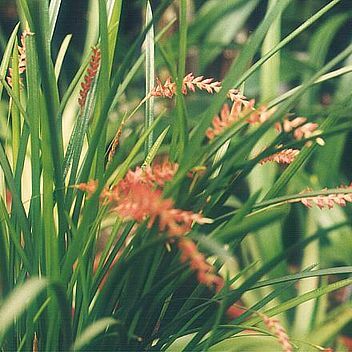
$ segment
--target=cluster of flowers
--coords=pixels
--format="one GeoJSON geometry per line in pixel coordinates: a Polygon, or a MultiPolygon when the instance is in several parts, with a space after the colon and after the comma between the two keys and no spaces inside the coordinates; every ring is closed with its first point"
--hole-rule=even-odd
{"type": "Polygon", "coordinates": [[[92,53],[90,61],[85,75],[84,80],[81,84],[81,89],[79,93],[78,103],[82,111],[84,108],[89,90],[91,89],[92,83],[97,74],[100,65],[101,57],[101,52],[99,48],[92,47],[92,53]]]}
{"type": "MultiPolygon", "coordinates": [[[[334,207],[334,205],[338,205],[344,207],[347,202],[352,202],[352,193],[338,193],[336,194],[323,195],[312,197],[304,197],[298,200],[299,201],[306,206],[310,208],[315,205],[321,209],[325,208],[330,209],[334,207]]],[[[338,188],[342,190],[346,189],[351,190],[352,188],[352,183],[347,186],[343,185],[338,188]]],[[[311,189],[307,189],[301,193],[305,194],[307,192],[311,192],[311,189]]],[[[326,187],[323,191],[327,191],[326,187]]]]}
{"type": "MultiPolygon", "coordinates": [[[[160,164],[156,164],[151,167],[142,168],[138,167],[133,171],[130,170],[122,180],[116,185],[110,189],[104,189],[100,196],[101,201],[110,205],[112,211],[117,213],[121,217],[127,220],[134,220],[140,223],[148,218],[147,225],[150,229],[157,221],[160,232],[168,232],[171,241],[176,241],[178,247],[181,253],[180,262],[187,262],[191,270],[196,273],[198,282],[210,288],[214,288],[217,293],[224,287],[224,279],[216,273],[215,269],[211,264],[207,262],[206,257],[199,251],[195,242],[183,235],[188,233],[194,223],[203,224],[211,222],[211,220],[203,217],[201,214],[174,208],[174,202],[170,199],[164,199],[162,196],[162,190],[166,182],[170,181],[173,177],[178,169],[178,165],[169,162],[165,162],[160,164]]],[[[87,183],[82,183],[75,187],[81,190],[87,192],[89,198],[96,190],[98,185],[96,181],[92,180],[87,183]]],[[[233,307],[230,307],[227,315],[229,319],[233,316],[233,307]]]]}
{"type": "MultiPolygon", "coordinates": [[[[20,75],[24,73],[26,69],[26,53],[25,38],[30,35],[33,35],[33,33],[27,30],[24,30],[24,31],[21,35],[20,39],[21,45],[18,46],[18,71],[20,75]]],[[[13,68],[9,68],[9,73],[7,77],[6,77],[8,84],[12,87],[13,68]]]]}
{"type": "MultiPolygon", "coordinates": [[[[268,120],[272,116],[275,111],[275,108],[268,109],[267,107],[263,105],[258,108],[255,108],[255,99],[248,100],[236,90],[233,90],[228,93],[228,97],[233,101],[231,109],[228,104],[224,104],[219,115],[215,116],[212,121],[212,127],[208,128],[206,132],[206,135],[210,140],[221,134],[224,130],[228,128],[233,124],[243,119],[250,125],[261,124],[268,120]]],[[[298,117],[290,121],[287,117],[282,123],[277,123],[275,126],[276,131],[279,133],[283,132],[288,133],[292,133],[294,139],[299,140],[313,136],[319,132],[317,123],[309,123],[305,117],[298,117]]],[[[299,153],[299,149],[284,149],[260,161],[261,164],[272,161],[281,164],[290,164],[299,153]]],[[[324,140],[321,138],[316,138],[316,142],[321,145],[324,145],[324,140]]],[[[309,142],[305,145],[309,146],[312,142],[309,142]]]]}
{"type": "MultiPolygon", "coordinates": [[[[268,120],[275,112],[275,108],[268,109],[265,105],[255,108],[255,99],[249,100],[236,89],[230,89],[226,96],[232,101],[231,109],[228,104],[224,104],[219,115],[215,116],[212,121],[212,126],[206,130],[206,135],[209,140],[212,140],[236,122],[244,119],[250,125],[261,124],[268,120]]],[[[313,136],[319,132],[317,123],[307,122],[307,118],[303,117],[298,117],[291,120],[285,118],[283,122],[275,124],[275,128],[278,133],[284,132],[287,133],[292,133],[294,139],[299,140],[313,136]]],[[[216,81],[212,78],[204,78],[204,76],[195,77],[191,72],[183,78],[182,87],[182,93],[186,95],[190,91],[194,92],[196,88],[207,91],[209,93],[219,92],[221,89],[221,82],[216,81]]],[[[177,87],[175,82],[169,76],[163,84],[158,78],[157,83],[151,94],[153,96],[173,98],[177,91],[177,87]]],[[[282,164],[290,164],[299,153],[299,149],[284,149],[260,161],[261,164],[271,161],[282,164]]],[[[316,142],[321,145],[325,145],[323,138],[316,138],[316,142]]],[[[311,142],[305,144],[309,146],[311,142]]]]}
{"type": "Polygon", "coordinates": [[[228,128],[236,122],[245,119],[247,123],[252,125],[259,124],[263,123],[269,119],[275,111],[275,108],[269,109],[263,105],[258,108],[255,108],[255,100],[253,99],[249,100],[236,89],[231,89],[227,95],[232,102],[231,109],[227,103],[224,104],[220,114],[215,116],[212,121],[212,127],[209,127],[206,132],[206,135],[210,140],[221,134],[224,130],[228,128]]]}
{"type": "MultiPolygon", "coordinates": [[[[142,222],[148,218],[148,228],[151,228],[157,220],[160,232],[167,232],[171,237],[183,235],[191,230],[192,224],[195,222],[201,224],[208,223],[210,220],[203,217],[200,214],[180,209],[174,208],[174,203],[172,199],[164,199],[162,195],[162,189],[165,183],[171,180],[177,170],[178,165],[167,162],[144,168],[137,167],[135,171],[130,170],[123,179],[110,189],[104,189],[101,195],[101,199],[105,202],[110,205],[112,211],[116,212],[119,216],[127,220],[134,220],[138,222],[142,222]]],[[[79,184],[77,188],[91,194],[96,190],[97,186],[96,181],[91,181],[86,184],[79,184]]]]}
{"type": "MultiPolygon", "coordinates": [[[[220,115],[215,116],[212,121],[212,127],[209,127],[206,131],[206,135],[209,140],[211,140],[222,133],[225,129],[229,128],[232,124],[248,116],[247,121],[252,120],[251,114],[254,113],[254,105],[255,101],[253,99],[249,101],[242,100],[241,98],[237,99],[235,95],[231,98],[234,98],[231,110],[228,104],[224,104],[221,110],[220,115]]],[[[254,118],[258,118],[257,114],[254,118]]]]}
{"type": "MultiPolygon", "coordinates": [[[[309,138],[319,133],[318,124],[316,123],[307,122],[307,118],[303,117],[298,117],[291,120],[285,118],[283,122],[275,124],[275,128],[279,133],[283,132],[288,133],[293,133],[294,139],[299,140],[305,138],[309,138]]],[[[323,139],[318,137],[315,141],[320,145],[324,145],[325,143],[323,139]]],[[[308,147],[312,142],[307,142],[308,147]]]]}

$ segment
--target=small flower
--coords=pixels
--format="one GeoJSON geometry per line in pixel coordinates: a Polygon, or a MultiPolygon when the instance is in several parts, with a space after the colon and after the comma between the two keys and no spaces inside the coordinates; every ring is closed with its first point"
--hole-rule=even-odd
{"type": "Polygon", "coordinates": [[[292,120],[288,120],[286,117],[283,121],[282,124],[278,122],[275,126],[276,129],[279,133],[283,131],[287,133],[288,133],[302,125],[307,121],[307,118],[303,117],[298,117],[292,120]]]}
{"type": "Polygon", "coordinates": [[[281,151],[274,154],[263,159],[258,163],[263,164],[264,164],[268,162],[275,162],[279,164],[289,164],[293,162],[300,151],[296,149],[285,149],[281,151]]]}
{"type": "Polygon", "coordinates": [[[276,110],[276,108],[274,108],[268,109],[264,104],[257,109],[252,112],[248,118],[247,121],[249,124],[261,124],[268,120],[274,113],[276,110]]]}
{"type": "Polygon", "coordinates": [[[276,336],[278,341],[282,347],[282,351],[285,352],[292,352],[293,350],[290,340],[285,330],[278,319],[277,318],[269,317],[264,314],[260,313],[257,314],[262,318],[262,319],[267,328],[276,336]]]}
{"type": "Polygon", "coordinates": [[[172,98],[176,93],[177,88],[175,83],[171,81],[171,77],[170,77],[165,81],[164,85],[159,78],[156,78],[156,83],[157,81],[156,87],[152,90],[151,95],[153,95],[151,96],[172,98]]]}
{"type": "MultiPolygon", "coordinates": [[[[203,224],[211,223],[211,220],[204,217],[201,214],[190,211],[175,208],[173,200],[163,198],[162,193],[162,188],[166,182],[170,181],[177,170],[178,165],[165,161],[164,163],[143,169],[138,167],[133,171],[128,171],[125,177],[113,187],[110,189],[104,189],[100,198],[108,205],[110,205],[112,211],[117,213],[120,217],[126,220],[133,220],[140,223],[148,219],[147,226],[149,229],[155,224],[159,226],[159,231],[168,233],[171,239],[177,237],[178,246],[181,251],[181,262],[189,261],[191,270],[197,273],[197,278],[199,282],[207,286],[214,286],[220,289],[223,285],[223,279],[214,273],[214,269],[206,260],[205,256],[199,252],[196,246],[192,240],[184,238],[184,235],[190,232],[194,223],[203,224]]],[[[88,197],[97,190],[97,181],[89,181],[88,183],[76,185],[76,188],[88,192],[88,197]]]]}
{"type": "MultiPolygon", "coordinates": [[[[160,232],[167,232],[171,237],[183,235],[190,231],[194,223],[202,224],[211,223],[210,219],[205,218],[200,214],[185,210],[175,208],[172,199],[163,199],[161,187],[167,182],[171,180],[177,169],[177,164],[172,164],[168,162],[164,162],[163,164],[150,167],[147,170],[137,167],[135,171],[128,171],[125,177],[115,186],[111,189],[104,189],[100,197],[106,204],[110,204],[111,208],[121,217],[127,220],[133,220],[140,222],[149,219],[147,226],[151,228],[157,220],[160,232]]],[[[81,190],[88,192],[88,197],[97,189],[97,181],[90,181],[86,184],[80,184],[75,187],[81,190]]]]}
{"type": "Polygon", "coordinates": [[[83,110],[85,105],[88,93],[92,85],[92,83],[97,74],[99,68],[101,57],[101,52],[99,48],[92,48],[92,53],[91,57],[84,80],[81,84],[81,89],[79,95],[78,102],[81,109],[82,110],[83,110]]]}
{"type": "MultiPolygon", "coordinates": [[[[24,73],[26,69],[26,53],[25,38],[30,35],[31,35],[35,34],[27,30],[23,30],[25,31],[22,33],[20,38],[21,46],[18,46],[18,54],[19,52],[18,59],[18,71],[20,75],[24,73]]],[[[9,67],[9,74],[6,78],[9,85],[12,87],[12,79],[13,69],[9,67]]]]}
{"type": "MultiPolygon", "coordinates": [[[[316,123],[306,122],[308,118],[302,117],[298,117],[292,120],[285,119],[282,123],[278,123],[274,126],[279,133],[283,131],[287,133],[293,132],[294,139],[299,140],[312,137],[313,136],[320,133],[318,129],[319,125],[316,123]]],[[[320,146],[326,144],[322,138],[318,137],[316,141],[320,146]]],[[[311,142],[307,142],[307,146],[311,146],[311,142]]]]}
{"type": "Polygon", "coordinates": [[[96,190],[98,186],[98,182],[95,180],[91,180],[87,182],[89,183],[82,183],[74,186],[75,188],[88,193],[88,197],[92,195],[96,190]]]}
{"type": "Polygon", "coordinates": [[[227,94],[227,97],[233,102],[238,101],[242,103],[245,106],[249,104],[249,102],[245,96],[241,94],[239,90],[237,89],[230,89],[227,94]]]}

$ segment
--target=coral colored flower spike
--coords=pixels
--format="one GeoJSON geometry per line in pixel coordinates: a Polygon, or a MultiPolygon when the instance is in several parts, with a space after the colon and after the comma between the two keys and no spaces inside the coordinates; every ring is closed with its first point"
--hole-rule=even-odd
{"type": "Polygon", "coordinates": [[[84,80],[81,84],[81,89],[79,95],[78,102],[81,109],[82,111],[85,105],[88,93],[91,88],[93,81],[97,74],[100,64],[101,57],[101,53],[99,48],[92,48],[92,53],[91,57],[84,80]]]}
{"type": "Polygon", "coordinates": [[[285,352],[292,352],[293,350],[290,340],[285,330],[278,319],[276,318],[269,317],[261,313],[258,313],[259,315],[262,319],[267,328],[275,335],[278,341],[282,347],[282,351],[285,352]]]}
{"type": "Polygon", "coordinates": [[[265,158],[260,161],[260,164],[264,164],[268,162],[275,162],[279,164],[289,164],[293,162],[300,151],[296,149],[286,149],[265,158]]]}
{"type": "MultiPolygon", "coordinates": [[[[184,77],[182,84],[182,94],[187,95],[188,91],[195,92],[196,88],[200,90],[204,90],[211,94],[215,92],[219,92],[221,88],[221,82],[216,81],[212,78],[204,78],[204,76],[195,77],[192,73],[190,73],[184,77]]],[[[163,85],[159,78],[156,79],[156,86],[152,92],[152,96],[172,98],[177,92],[177,87],[176,83],[172,81],[171,77],[168,77],[163,85]]]]}

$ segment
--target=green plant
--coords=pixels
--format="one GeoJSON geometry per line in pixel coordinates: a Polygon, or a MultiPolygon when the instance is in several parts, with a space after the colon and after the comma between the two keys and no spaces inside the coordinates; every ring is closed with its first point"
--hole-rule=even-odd
{"type": "MultiPolygon", "coordinates": [[[[341,1],[331,1],[280,40],[280,22],[293,0],[270,1],[267,12],[250,37],[241,47],[222,81],[186,73],[187,48],[206,38],[209,28],[224,26],[224,14],[249,16],[261,1],[232,0],[220,7],[213,1],[206,1],[189,23],[190,1],[178,1],[178,30],[170,30],[175,21],[163,28],[157,26],[174,1],[164,0],[155,8],[145,1],[145,24],[122,59],[119,55],[124,36],[121,26],[124,2],[120,0],[90,2],[91,7],[97,6],[99,21],[91,16],[91,36],[87,36],[86,49],[76,73],[67,86],[61,83],[70,37],[64,40],[54,61],[51,48],[61,1],[19,0],[17,4],[21,20],[8,39],[0,67],[0,97],[5,104],[1,115],[9,117],[11,133],[6,133],[0,146],[1,183],[0,214],[1,292],[0,335],[2,350],[132,350],[236,350],[267,347],[291,351],[295,348],[322,350],[321,345],[332,345],[344,326],[352,319],[349,300],[329,312],[327,294],[352,284],[351,277],[328,283],[327,276],[352,274],[348,249],[341,265],[327,260],[317,269],[315,263],[321,261],[317,252],[330,237],[332,248],[352,248],[351,239],[336,240],[351,227],[347,215],[338,208],[352,201],[352,186],[337,187],[318,163],[336,153],[331,143],[350,130],[351,95],[340,95],[326,108],[317,102],[317,87],[333,78],[341,77],[352,71],[346,60],[352,53],[351,44],[326,61],[327,50],[333,38],[322,39],[318,31],[315,38],[326,43],[326,56],[312,42],[310,49],[317,58],[315,70],[302,72],[303,83],[283,94],[279,94],[281,52],[314,24],[319,24],[341,1]],[[287,219],[294,220],[305,235],[296,243],[283,243],[287,219]],[[261,74],[260,104],[246,98],[259,70],[261,74]],[[315,208],[304,211],[304,205],[333,208],[339,221],[326,220],[315,208]],[[304,258],[298,271],[291,273],[287,258],[303,251],[304,258]],[[309,119],[288,116],[292,111],[305,112],[309,119]],[[155,72],[166,68],[168,72],[164,79],[155,78],[155,72]],[[284,169],[270,167],[271,162],[290,164],[284,169]],[[306,188],[321,189],[324,181],[332,188],[316,192],[306,188]],[[128,100],[130,90],[138,98],[135,105],[128,100]],[[17,38],[20,25],[23,31],[19,48],[17,38]],[[137,116],[145,103],[144,121],[137,116]],[[255,60],[264,40],[262,56],[255,60]],[[312,254],[316,262],[307,261],[312,254]],[[142,94],[138,80],[143,82],[142,94]]],[[[344,20],[339,17],[321,27],[336,32],[344,20]]],[[[338,157],[342,158],[344,144],[339,144],[338,157]]],[[[220,52],[215,45],[211,54],[214,58],[220,52]]],[[[339,174],[339,164],[332,171],[339,174]]]]}

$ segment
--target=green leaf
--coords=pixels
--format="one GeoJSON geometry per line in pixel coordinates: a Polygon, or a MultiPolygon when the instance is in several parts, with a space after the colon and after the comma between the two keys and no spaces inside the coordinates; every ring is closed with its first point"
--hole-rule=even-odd
{"type": "Polygon", "coordinates": [[[305,340],[315,344],[322,345],[326,344],[338,334],[345,325],[352,321],[352,308],[350,304],[344,304],[330,312],[326,320],[315,328],[306,337],[305,335],[305,340]]]}

